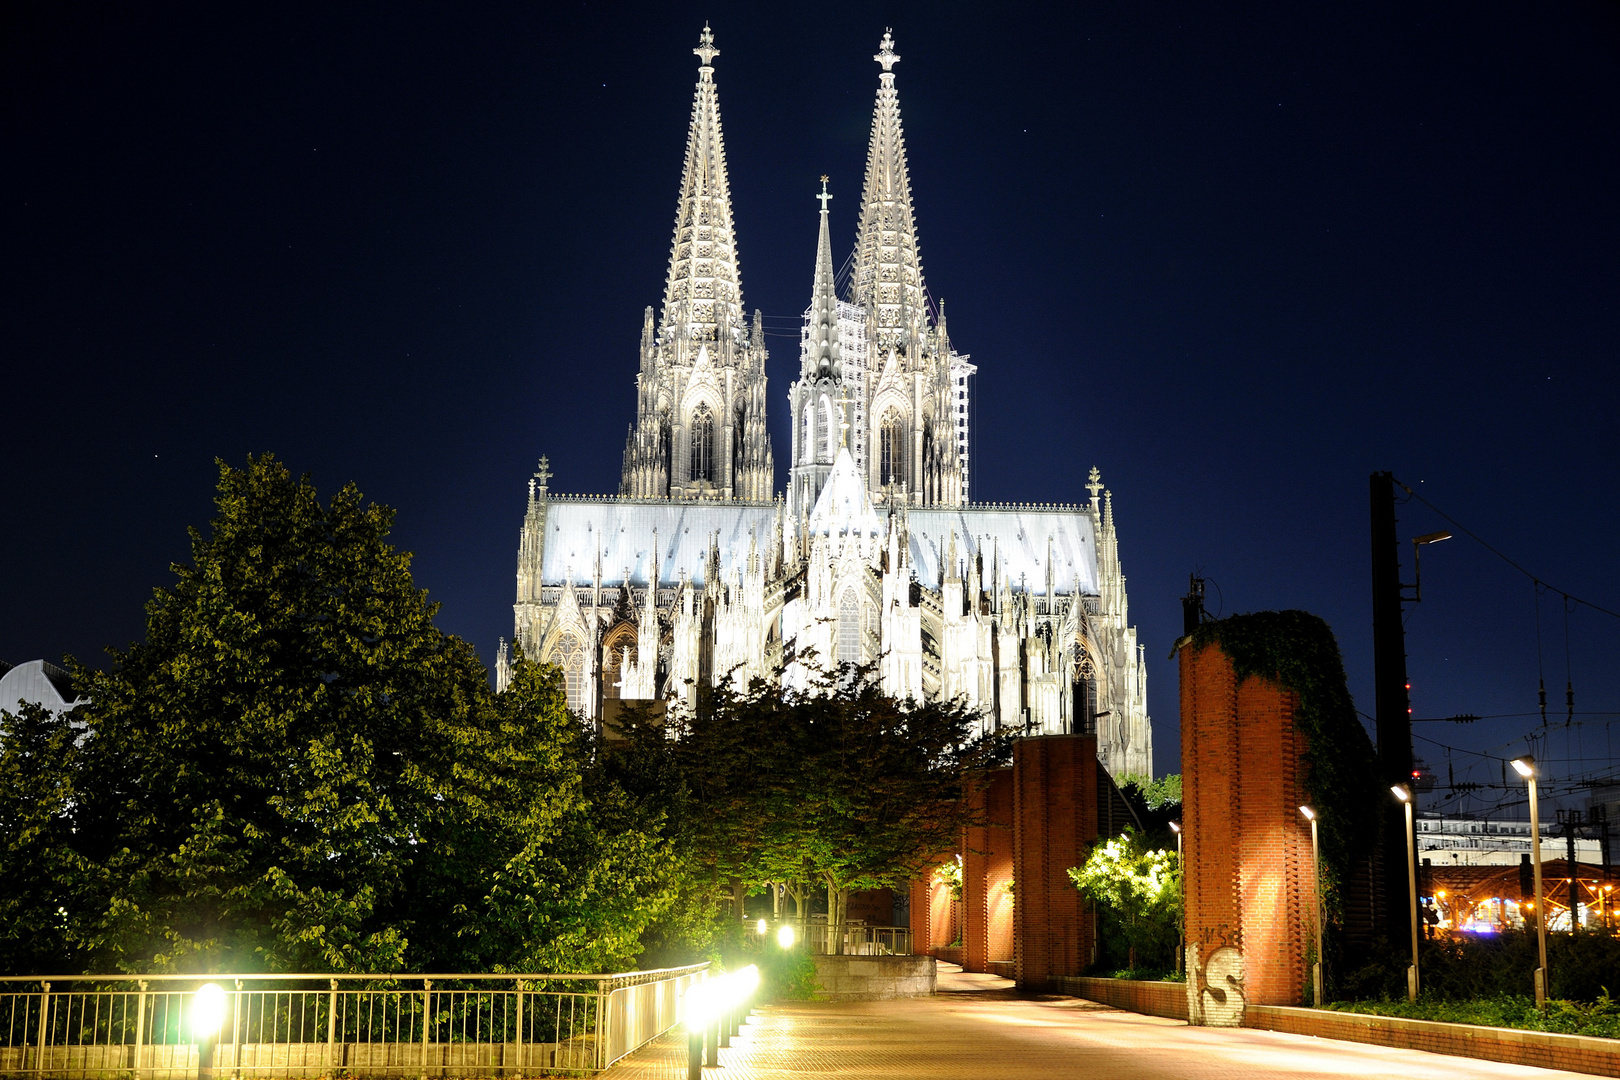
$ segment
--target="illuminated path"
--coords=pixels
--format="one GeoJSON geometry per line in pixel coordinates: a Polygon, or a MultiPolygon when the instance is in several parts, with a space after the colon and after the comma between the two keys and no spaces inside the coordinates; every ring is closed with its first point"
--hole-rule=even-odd
{"type": "MultiPolygon", "coordinates": [[[[938,998],[889,1002],[787,1003],[759,1009],[730,1049],[720,1050],[722,1068],[704,1070],[705,1080],[803,1080],[817,1076],[901,1078],[1062,1078],[1066,1080],[1141,1080],[1392,1077],[1408,1080],[1453,1080],[1460,1077],[1576,1078],[1587,1075],[1256,1030],[1192,1028],[1180,1022],[1118,1011],[1071,997],[1017,998],[1008,979],[958,974],[941,964],[938,998]]],[[[602,1075],[613,1080],[676,1080],[685,1076],[685,1037],[671,1035],[643,1048],[602,1075]]]]}

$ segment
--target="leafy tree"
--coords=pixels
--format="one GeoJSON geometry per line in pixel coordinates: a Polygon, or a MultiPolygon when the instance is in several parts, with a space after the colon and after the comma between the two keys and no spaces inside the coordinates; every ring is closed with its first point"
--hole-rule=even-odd
{"type": "Polygon", "coordinates": [[[677,808],[682,851],[709,875],[716,892],[728,879],[751,885],[770,881],[817,884],[827,890],[834,941],[838,942],[849,895],[855,889],[895,887],[931,872],[938,852],[953,849],[971,814],[969,796],[975,775],[1007,758],[1010,733],[981,734],[978,712],[957,703],[898,700],[882,692],[870,673],[846,665],[806,693],[784,695],[777,684],[762,679],[742,693],[723,686],[699,694],[692,710],[672,716],[668,730],[653,723],[625,725],[634,769],[643,775],[665,774],[678,782],[665,804],[677,808]]]}
{"type": "Polygon", "coordinates": [[[1125,834],[1096,844],[1083,866],[1067,870],[1072,881],[1092,902],[1109,908],[1118,918],[1128,947],[1128,965],[1135,969],[1139,950],[1155,950],[1175,937],[1182,912],[1182,873],[1174,851],[1146,848],[1135,830],[1127,830],[1125,834]]]}
{"type": "Polygon", "coordinates": [[[0,972],[72,971],[78,955],[66,935],[65,919],[76,889],[83,888],[89,869],[76,853],[70,812],[74,802],[74,781],[79,753],[78,740],[66,712],[58,714],[32,703],[24,703],[16,715],[0,711],[0,884],[0,972]]]}
{"type": "Polygon", "coordinates": [[[107,673],[73,664],[81,704],[66,722],[31,712],[8,719],[0,786],[0,865],[7,872],[3,916],[44,936],[31,944],[0,936],[1,959],[13,970],[36,972],[58,959],[97,970],[585,970],[633,963],[641,928],[676,894],[656,824],[611,784],[586,787],[593,751],[567,708],[556,672],[519,661],[513,690],[496,698],[472,649],[433,626],[436,608],[412,582],[408,556],[387,544],[392,511],[366,503],[351,484],[323,504],[311,484],[266,455],[237,470],[221,463],[216,516],[208,536],[192,530],[192,560],[148,603],[146,639],[119,653],[107,673]],[[25,879],[29,895],[13,897],[11,884],[25,879]]]}
{"type": "Polygon", "coordinates": [[[1182,779],[1180,774],[1170,774],[1156,779],[1149,776],[1138,774],[1124,774],[1119,781],[1120,788],[1134,788],[1147,808],[1156,811],[1179,806],[1182,801],[1182,779]]]}

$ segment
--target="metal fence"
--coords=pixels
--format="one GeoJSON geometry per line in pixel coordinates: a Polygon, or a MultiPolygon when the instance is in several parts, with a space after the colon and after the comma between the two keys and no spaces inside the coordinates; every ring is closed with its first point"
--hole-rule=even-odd
{"type": "Polygon", "coordinates": [[[156,1080],[351,1077],[513,1077],[596,1073],[684,1019],[688,991],[707,976],[707,964],[613,975],[374,975],[368,976],[268,975],[0,978],[0,1077],[156,1080]],[[197,989],[206,981],[223,988],[224,1008],[216,1033],[199,1029],[197,989]]]}
{"type": "MultiPolygon", "coordinates": [[[[913,946],[911,931],[908,927],[872,926],[850,922],[843,928],[843,955],[911,955],[913,946]]],[[[810,952],[817,955],[833,953],[834,934],[825,921],[813,920],[806,929],[805,938],[810,952]]]]}

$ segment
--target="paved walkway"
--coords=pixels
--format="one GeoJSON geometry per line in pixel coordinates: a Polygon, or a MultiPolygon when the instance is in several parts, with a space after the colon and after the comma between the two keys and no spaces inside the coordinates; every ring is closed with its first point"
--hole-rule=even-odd
{"type": "MultiPolygon", "coordinates": [[[[1068,997],[1018,997],[1010,981],[995,976],[963,974],[941,963],[938,998],[887,1002],[811,1002],[774,1005],[758,1009],[729,1049],[720,1050],[721,1068],[704,1070],[705,1080],[806,1080],[810,1077],[1051,1078],[1098,1080],[1189,1080],[1298,1078],[1397,1077],[1401,1080],[1450,1080],[1454,1078],[1577,1078],[1578,1074],[1257,1030],[1193,1028],[1181,1022],[1139,1015],[1068,997]]],[[[685,1035],[672,1033],[626,1058],[602,1076],[616,1080],[678,1080],[685,1076],[685,1035]]]]}

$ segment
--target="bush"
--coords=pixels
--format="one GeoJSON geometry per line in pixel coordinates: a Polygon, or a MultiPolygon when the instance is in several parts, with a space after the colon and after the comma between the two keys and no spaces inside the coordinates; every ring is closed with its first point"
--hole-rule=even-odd
{"type": "MultiPolygon", "coordinates": [[[[1539,963],[1536,936],[1532,931],[1514,931],[1488,935],[1461,935],[1421,943],[1422,998],[1427,1001],[1468,1001],[1517,998],[1533,986],[1533,972],[1539,963]]],[[[1549,997],[1576,1002],[1596,1003],[1613,991],[1620,991],[1620,938],[1593,933],[1548,935],[1549,997]]],[[[1347,974],[1339,983],[1342,998],[1354,1001],[1404,998],[1406,955],[1396,947],[1380,950],[1378,960],[1347,974]]]]}

